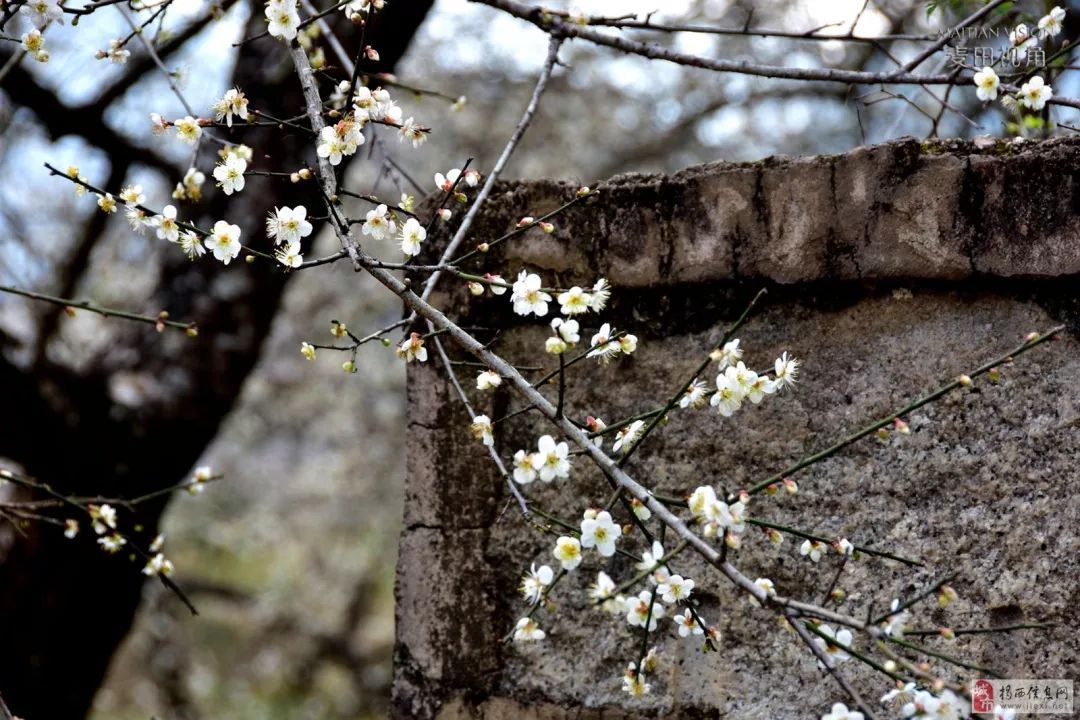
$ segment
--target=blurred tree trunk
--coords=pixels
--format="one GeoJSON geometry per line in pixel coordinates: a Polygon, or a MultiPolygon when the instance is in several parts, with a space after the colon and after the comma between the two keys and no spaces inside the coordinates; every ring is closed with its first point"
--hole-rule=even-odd
{"type": "MultiPolygon", "coordinates": [[[[119,405],[109,396],[112,370],[102,365],[76,372],[51,362],[44,351],[28,366],[0,357],[0,385],[7,401],[0,417],[0,454],[20,463],[28,473],[66,493],[131,497],[184,481],[230,410],[256,360],[280,301],[287,276],[262,264],[235,263],[227,268],[212,260],[191,263],[175,251],[164,269],[152,306],[169,309],[174,317],[198,321],[200,336],[189,340],[175,333],[132,332],[140,357],[128,374],[154,388],[151,397],[134,409],[119,405]]],[[[53,525],[34,524],[24,534],[12,532],[0,546],[0,692],[14,714],[34,719],[85,717],[113,653],[129,629],[139,603],[143,581],[140,564],[102,552],[87,531],[71,542],[53,525]]],[[[65,126],[60,101],[34,84],[31,76],[18,67],[0,85],[13,102],[36,113],[52,137],[76,133],[108,152],[121,177],[129,162],[162,166],[109,133],[87,128],[84,119],[100,115],[122,92],[106,91],[97,108],[78,108],[65,126]]],[[[231,83],[244,91],[255,107],[279,118],[302,113],[302,94],[287,54],[275,39],[265,38],[243,44],[231,83]]],[[[306,204],[310,214],[324,214],[313,183],[298,185],[252,176],[244,193],[227,198],[217,192],[204,207],[203,228],[222,218],[241,225],[244,238],[262,236],[265,217],[275,206],[306,204]]],[[[387,72],[401,58],[433,0],[390,2],[366,31],[367,42],[378,48],[382,59],[362,66],[365,72],[387,72]]],[[[282,136],[275,128],[258,128],[235,136],[255,149],[257,166],[262,155],[270,155],[276,170],[293,170],[311,161],[315,144],[305,135],[282,136]]],[[[137,515],[120,513],[126,529],[138,521],[144,528],[140,538],[152,538],[168,499],[139,507],[137,515]]],[[[354,54],[360,33],[338,12],[331,16],[347,49],[354,54]]],[[[254,3],[248,29],[250,36],[265,29],[261,3],[254,3]]],[[[77,279],[84,264],[70,269],[77,279]]],[[[85,243],[92,247],[101,229],[85,243]]]]}

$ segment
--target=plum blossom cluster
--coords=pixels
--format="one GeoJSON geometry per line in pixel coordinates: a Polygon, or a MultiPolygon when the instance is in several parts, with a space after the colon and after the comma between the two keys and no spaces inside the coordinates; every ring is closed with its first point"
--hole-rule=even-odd
{"type": "MultiPolygon", "coordinates": [[[[1038,21],[1037,28],[1033,31],[1025,24],[1019,24],[1010,32],[1008,53],[1016,58],[1025,53],[1029,57],[1040,41],[1055,37],[1062,32],[1066,11],[1058,5],[1038,21]]],[[[1035,75],[1023,83],[1015,95],[1005,95],[1002,99],[1003,106],[1011,110],[1021,106],[1033,112],[1040,112],[1053,96],[1053,90],[1041,75],[1035,75]]],[[[997,100],[1001,89],[1001,79],[992,66],[985,66],[973,74],[972,81],[976,87],[976,94],[979,100],[986,102],[997,100]]]]}
{"type": "Polygon", "coordinates": [[[746,506],[749,496],[745,496],[746,500],[740,500],[731,504],[718,498],[715,489],[711,486],[700,486],[688,497],[688,504],[691,514],[702,527],[702,536],[710,538],[722,537],[727,547],[738,548],[741,543],[741,537],[746,528],[745,521],[746,506]]]}
{"type": "MultiPolygon", "coordinates": [[[[715,380],[716,389],[712,394],[709,402],[722,416],[729,417],[739,410],[745,402],[757,405],[767,396],[777,394],[786,388],[794,386],[798,379],[800,362],[785,352],[775,360],[773,378],[750,369],[741,360],[743,353],[737,338],[712,353],[711,357],[719,363],[719,371],[715,380]]],[[[705,386],[695,379],[687,389],[680,404],[684,407],[702,407],[706,394],[705,386]]]]}
{"type": "MultiPolygon", "coordinates": [[[[633,595],[618,594],[619,588],[606,572],[600,570],[586,594],[592,603],[609,615],[623,617],[628,626],[647,632],[655,632],[666,617],[670,619],[679,638],[708,635],[710,644],[720,638],[715,627],[706,627],[691,599],[695,586],[692,579],[673,573],[666,563],[667,556],[661,543],[656,540],[644,553],[634,567],[647,579],[648,587],[633,595]]],[[[586,550],[595,549],[602,558],[611,557],[617,551],[616,544],[624,533],[608,511],[588,509],[583,514],[579,532],[576,536],[566,535],[557,538],[552,554],[562,569],[558,576],[547,564],[537,568],[534,563],[522,578],[519,591],[532,608],[529,614],[518,621],[513,636],[516,641],[537,641],[546,637],[531,612],[546,599],[554,583],[566,573],[573,571],[581,564],[586,550]]],[[[623,679],[623,689],[633,697],[650,693],[651,687],[645,678],[657,667],[658,657],[656,648],[652,648],[638,663],[630,663],[623,679]]]]}
{"type": "MultiPolygon", "coordinates": [[[[913,682],[902,684],[898,682],[896,687],[881,697],[880,702],[897,710],[903,718],[917,717],[939,718],[946,720],[960,720],[970,717],[971,706],[968,701],[960,697],[950,689],[944,688],[935,693],[924,688],[920,688],[913,682]]],[[[1010,720],[1010,711],[995,710],[994,720],[1010,720]]]]}
{"type": "Polygon", "coordinates": [[[568,442],[557,442],[551,435],[545,435],[539,438],[537,450],[531,453],[523,449],[517,451],[513,458],[514,466],[513,477],[516,482],[523,485],[531,483],[539,478],[542,482],[549,483],[558,478],[569,478],[571,467],[568,442]]]}

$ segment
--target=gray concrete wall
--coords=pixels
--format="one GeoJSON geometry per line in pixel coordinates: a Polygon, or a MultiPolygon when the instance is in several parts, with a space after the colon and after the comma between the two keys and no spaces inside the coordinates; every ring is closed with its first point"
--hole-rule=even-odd
{"type": "MultiPolygon", "coordinates": [[[[775,158],[748,165],[711,164],[668,176],[621,176],[601,185],[599,195],[559,218],[553,236],[532,231],[485,259],[483,269],[509,277],[524,265],[563,286],[607,276],[616,286],[613,304],[601,319],[639,335],[638,353],[606,368],[575,367],[567,397],[571,412],[614,420],[655,406],[690,371],[759,288],[770,289],[765,304],[739,335],[753,367],[763,367],[784,349],[805,361],[799,390],[725,420],[707,410],[677,412],[629,464],[630,473],[659,492],[682,496],[704,482],[729,488],[748,486],[913,397],[1017,345],[1026,333],[1065,322],[1068,332],[1009,365],[999,386],[982,381],[910,416],[911,436],[865,440],[800,475],[798,496],[754,499],[750,514],[925,560],[925,571],[871,558],[848,564],[839,583],[850,594],[842,609],[860,616],[955,570],[960,600],[943,612],[927,604],[916,625],[966,627],[1049,620],[1059,628],[947,641],[931,638],[927,645],[1016,677],[1075,677],[1080,648],[1072,617],[1080,598],[1077,479],[1080,357],[1077,346],[1080,252],[1080,143],[1062,141],[974,147],[906,140],[833,157],[775,158]]],[[[549,639],[524,646],[500,642],[525,607],[515,589],[530,561],[549,562],[553,539],[527,527],[516,512],[484,449],[468,434],[468,417],[431,363],[409,368],[408,474],[397,583],[395,715],[402,718],[628,718],[647,717],[816,718],[843,695],[793,635],[780,629],[773,613],[749,606],[719,575],[691,558],[680,562],[697,581],[702,611],[722,631],[721,653],[706,654],[661,624],[663,659],[650,696],[632,701],[620,692],[621,669],[637,655],[638,639],[624,621],[589,609],[584,591],[602,568],[618,580],[634,572],[623,557],[601,564],[594,553],[555,591],[556,614],[538,614],[549,639]]],[[[746,575],[771,577],[784,594],[816,602],[836,571],[837,555],[813,566],[790,537],[778,550],[752,532],[734,558],[746,575]]],[[[439,299],[463,324],[506,327],[496,348],[524,365],[535,363],[547,326],[511,315],[507,298],[475,300],[448,282],[439,299]]],[[[490,240],[522,217],[547,212],[573,196],[573,184],[542,182],[507,184],[483,211],[474,236],[490,240]]],[[[570,480],[525,489],[541,506],[575,522],[584,507],[602,504],[610,492],[602,478],[578,458],[570,480]]],[[[505,459],[547,430],[538,417],[525,416],[498,430],[497,446],[505,459]]],[[[480,410],[495,418],[520,404],[508,391],[479,397],[480,410]]],[[[889,688],[883,678],[845,664],[866,696],[877,698],[889,688]]],[[[938,662],[943,677],[966,678],[938,662]]]]}

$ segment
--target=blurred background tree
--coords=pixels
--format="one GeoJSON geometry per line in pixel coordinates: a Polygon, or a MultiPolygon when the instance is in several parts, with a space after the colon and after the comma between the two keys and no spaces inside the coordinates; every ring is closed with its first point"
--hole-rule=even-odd
{"type": "MultiPolygon", "coordinates": [[[[140,510],[147,538],[163,526],[178,578],[202,612],[196,619],[166,590],[87,542],[67,542],[55,528],[0,526],[0,693],[29,718],[294,718],[378,717],[386,713],[392,644],[392,580],[401,498],[404,368],[381,346],[364,348],[358,376],[345,376],[333,365],[307,365],[296,350],[303,338],[326,343],[332,318],[356,327],[381,327],[401,315],[395,299],[342,266],[296,276],[192,262],[130,232],[123,219],[104,215],[45,172],[41,164],[78,165],[81,174],[110,189],[137,182],[154,198],[166,198],[190,160],[176,143],[151,143],[147,114],[185,115],[159,67],[137,42],[125,66],[92,60],[95,51],[127,31],[121,18],[98,13],[79,25],[50,31],[50,63],[13,62],[12,46],[0,44],[0,176],[19,181],[0,184],[0,283],[198,320],[201,332],[194,340],[24,301],[0,296],[0,384],[9,403],[0,420],[0,458],[68,492],[130,495],[176,484],[202,463],[227,475],[204,494],[140,510]]],[[[571,41],[529,134],[509,166],[508,177],[571,177],[587,185],[621,172],[668,172],[701,162],[755,160],[772,154],[832,153],[902,135],[961,137],[1012,132],[999,108],[985,109],[968,90],[854,87],[717,74],[620,54],[571,41]]],[[[546,34],[508,15],[460,0],[389,0],[366,34],[382,57],[364,73],[395,71],[402,82],[469,100],[456,112],[447,99],[396,91],[408,112],[435,129],[423,153],[374,142],[353,158],[346,184],[389,198],[432,191],[431,174],[472,161],[481,172],[490,168],[525,105],[546,51],[546,34]]],[[[930,14],[926,2],[878,0],[610,2],[577,2],[582,13],[630,15],[733,29],[731,34],[662,34],[638,30],[636,36],[700,55],[800,67],[892,68],[980,2],[954,2],[930,14]],[[745,28],[825,35],[897,36],[887,42],[761,37],[745,28]]],[[[281,46],[268,39],[232,44],[265,28],[260,3],[183,1],[146,32],[163,63],[202,115],[227,87],[238,86],[261,111],[288,118],[301,110],[299,86],[281,46]]],[[[229,198],[229,219],[257,234],[268,209],[304,201],[291,186],[253,176],[245,193],[229,198]]],[[[225,135],[259,149],[272,143],[275,170],[295,169],[308,159],[308,146],[260,128],[225,135]]],[[[203,219],[224,217],[225,197],[208,189],[203,219]]],[[[929,60],[929,71],[947,70],[945,56],[929,60]]],[[[322,237],[315,254],[334,250],[333,238],[322,237]]],[[[1075,13],[1069,13],[1065,38],[1076,37],[1075,13]]],[[[357,29],[340,36],[358,44],[357,29]]],[[[199,166],[209,176],[209,150],[199,166]]]]}

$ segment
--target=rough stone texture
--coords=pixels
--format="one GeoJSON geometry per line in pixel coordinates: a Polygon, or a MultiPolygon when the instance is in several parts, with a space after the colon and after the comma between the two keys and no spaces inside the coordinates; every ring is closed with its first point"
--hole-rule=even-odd
{"type": "MultiPolygon", "coordinates": [[[[799,390],[724,419],[708,411],[676,411],[627,466],[632,475],[664,495],[683,495],[706,481],[730,490],[752,484],[920,394],[1016,346],[1027,332],[1066,322],[1067,333],[1006,366],[999,386],[983,380],[909,416],[911,435],[862,441],[799,475],[799,495],[755,498],[750,514],[924,560],[923,571],[870,557],[847,565],[839,583],[849,594],[842,608],[860,617],[953,571],[961,600],[944,611],[929,603],[914,618],[919,627],[971,627],[1041,620],[1061,623],[1053,630],[927,641],[927,645],[1014,677],[1075,677],[1080,644],[1070,619],[1080,599],[1080,516],[1075,459],[1080,452],[1077,335],[1080,304],[1080,187],[1080,143],[1004,144],[982,151],[957,143],[927,145],[910,139],[829,158],[774,158],[750,165],[712,164],[665,177],[620,176],[600,186],[600,196],[565,213],[552,236],[534,230],[491,253],[482,269],[510,276],[526,265],[562,287],[607,275],[618,289],[603,319],[639,335],[639,352],[605,368],[583,363],[570,371],[567,404],[575,418],[594,413],[610,421],[652,408],[684,379],[760,287],[769,287],[768,299],[740,334],[750,366],[764,368],[784,349],[805,360],[799,390]]],[[[538,616],[549,637],[543,644],[511,645],[501,641],[524,607],[514,590],[531,561],[550,562],[552,539],[523,524],[482,447],[468,434],[466,414],[431,363],[410,366],[409,469],[398,575],[395,715],[402,718],[816,718],[843,695],[792,634],[780,630],[772,613],[749,605],[724,579],[687,554],[676,567],[695,578],[703,614],[723,632],[722,653],[702,654],[694,641],[678,641],[665,619],[658,634],[665,654],[649,697],[630,702],[620,691],[620,670],[636,656],[640,640],[624,622],[589,609],[583,592],[601,568],[620,581],[634,572],[625,557],[602,561],[594,552],[554,592],[557,612],[538,616]]],[[[749,577],[771,577],[786,594],[817,602],[837,569],[835,554],[813,566],[790,536],[778,550],[752,531],[733,559],[749,577]]],[[[451,286],[439,299],[466,325],[505,326],[496,348],[521,364],[536,364],[547,327],[512,315],[506,298],[475,300],[451,286]]],[[[538,216],[574,196],[567,183],[506,184],[478,220],[477,239],[497,238],[525,214],[538,216]]],[[[610,489],[580,458],[570,480],[525,488],[538,505],[576,524],[583,508],[603,504],[610,489]]],[[[499,427],[496,446],[505,460],[548,429],[529,413],[499,427]]],[[[521,404],[503,389],[479,398],[479,411],[496,418],[521,404]]],[[[845,667],[869,698],[889,689],[884,680],[849,662],[845,667]]],[[[954,680],[968,678],[939,663],[940,673],[954,680]]],[[[598,323],[594,315],[583,322],[586,339],[598,323]]]]}

